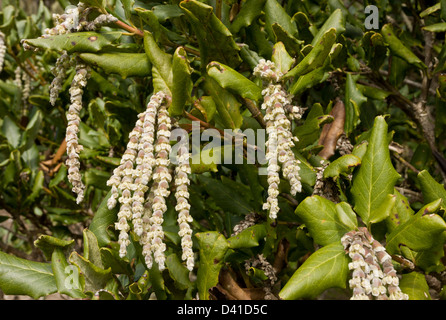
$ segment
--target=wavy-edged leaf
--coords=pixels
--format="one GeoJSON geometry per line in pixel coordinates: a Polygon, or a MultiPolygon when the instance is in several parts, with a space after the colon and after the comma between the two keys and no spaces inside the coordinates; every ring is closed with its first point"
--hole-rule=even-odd
{"type": "Polygon", "coordinates": [[[312,71],[299,77],[291,86],[289,90],[292,95],[298,95],[302,93],[306,90],[311,88],[316,85],[321,83],[326,80],[329,76],[329,68],[326,67],[330,64],[328,58],[323,66],[312,71]]]}
{"type": "Polygon", "coordinates": [[[84,248],[83,252],[85,259],[89,260],[90,261],[97,266],[101,268],[104,268],[102,261],[100,250],[97,239],[94,233],[88,229],[87,228],[83,230],[83,242],[84,248]]]}
{"type": "Polygon", "coordinates": [[[430,174],[427,170],[423,170],[418,174],[417,178],[420,184],[424,200],[427,204],[438,199],[442,199],[442,207],[446,209],[446,191],[443,185],[437,182],[430,174]]]}
{"type": "Polygon", "coordinates": [[[274,45],[273,50],[272,58],[271,59],[274,63],[276,67],[282,74],[286,74],[288,72],[295,61],[296,60],[292,57],[290,55],[287,51],[286,47],[283,42],[279,41],[274,45]]]}
{"type": "Polygon", "coordinates": [[[241,105],[233,94],[219,85],[217,81],[212,78],[206,75],[204,83],[204,88],[207,94],[207,95],[211,96],[214,102],[219,116],[224,127],[234,130],[240,128],[243,122],[243,118],[240,111],[240,107],[241,105]]]}
{"type": "Polygon", "coordinates": [[[242,231],[240,233],[229,238],[227,240],[229,247],[233,249],[242,248],[248,248],[255,247],[259,245],[259,240],[265,237],[267,233],[266,225],[262,224],[256,224],[256,225],[249,227],[242,231]]]}
{"type": "Polygon", "coordinates": [[[262,97],[262,88],[258,86],[253,82],[241,74],[230,67],[216,61],[213,61],[208,64],[207,69],[207,74],[211,77],[222,87],[240,95],[241,97],[254,100],[260,100],[262,97]]]}
{"type": "Polygon", "coordinates": [[[144,77],[150,75],[152,67],[151,63],[148,57],[145,53],[135,53],[116,52],[112,53],[81,53],[80,58],[85,61],[100,68],[108,74],[119,74],[123,78],[134,76],[144,77]]]}
{"type": "Polygon", "coordinates": [[[297,35],[298,31],[294,21],[293,21],[284,8],[277,0],[267,0],[264,7],[265,17],[265,29],[271,39],[275,39],[274,34],[272,30],[272,25],[276,23],[282,27],[286,32],[293,36],[297,35]]]}
{"type": "Polygon", "coordinates": [[[310,256],[297,270],[288,281],[279,293],[280,298],[286,300],[295,300],[305,298],[313,299],[327,289],[335,287],[346,288],[347,277],[349,272],[348,267],[349,260],[341,244],[335,243],[323,247],[319,249],[310,256]]]}
{"type": "Polygon", "coordinates": [[[86,259],[80,255],[76,252],[72,252],[69,258],[70,262],[78,267],[80,272],[80,277],[83,279],[85,291],[95,292],[99,290],[104,288],[109,280],[111,280],[113,276],[111,272],[111,267],[105,270],[95,265],[90,261],[86,259]]]}
{"type": "Polygon", "coordinates": [[[182,47],[178,47],[173,54],[172,65],[173,80],[171,89],[172,95],[172,102],[169,108],[169,112],[171,116],[181,115],[186,104],[190,102],[193,85],[191,78],[192,69],[189,64],[187,57],[186,51],[182,47]]]}
{"type": "Polygon", "coordinates": [[[286,74],[285,78],[293,77],[297,77],[305,74],[322,66],[326,63],[327,58],[336,40],[336,29],[332,28],[322,35],[322,37],[315,44],[309,53],[292,69],[286,74]]]}
{"type": "Polygon", "coordinates": [[[387,46],[382,35],[379,33],[373,31],[369,31],[364,33],[361,44],[364,49],[365,55],[366,60],[367,58],[368,66],[373,69],[376,70],[380,68],[386,58],[387,46]]]}
{"type": "Polygon", "coordinates": [[[426,65],[415,55],[411,49],[407,48],[394,32],[391,24],[386,24],[381,28],[381,33],[384,39],[385,43],[387,43],[392,54],[399,57],[407,62],[420,68],[426,68],[426,65]]]}
{"type": "Polygon", "coordinates": [[[401,279],[399,283],[399,286],[403,293],[408,294],[410,300],[432,300],[429,291],[429,287],[426,281],[425,275],[418,272],[411,272],[409,273],[403,274],[401,279]]]}
{"type": "Polygon", "coordinates": [[[387,195],[393,195],[395,183],[400,176],[393,167],[390,158],[388,146],[387,124],[383,116],[377,116],[374,123],[366,152],[362,159],[362,163],[358,171],[353,180],[353,184],[351,190],[354,202],[354,209],[366,224],[375,223],[385,219],[390,212],[391,208],[387,210],[393,200],[387,195]]]}
{"type": "Polygon", "coordinates": [[[342,203],[336,204],[325,198],[316,195],[304,199],[296,209],[295,213],[302,219],[310,234],[316,243],[323,246],[331,244],[340,240],[345,233],[357,227],[357,221],[355,213],[347,203],[342,203]]]}
{"type": "Polygon", "coordinates": [[[24,39],[23,42],[34,47],[59,51],[65,50],[69,53],[80,52],[84,53],[86,52],[93,53],[101,51],[101,50],[112,46],[121,36],[122,32],[112,31],[114,32],[104,32],[100,33],[96,32],[83,32],[69,33],[60,35],[56,35],[45,38],[28,39],[24,39]]]}
{"type": "Polygon", "coordinates": [[[59,294],[60,293],[65,294],[73,298],[84,298],[85,296],[82,291],[82,287],[79,281],[79,276],[77,273],[75,274],[72,272],[77,272],[77,268],[76,270],[72,269],[77,267],[71,268],[68,263],[62,248],[58,247],[53,251],[51,260],[51,264],[59,294]]]}
{"type": "Polygon", "coordinates": [[[345,30],[345,23],[346,23],[344,14],[341,9],[337,9],[332,12],[332,13],[315,35],[311,43],[314,46],[318,43],[325,33],[332,28],[336,29],[336,34],[339,35],[339,34],[344,32],[345,30]]]}
{"type": "Polygon", "coordinates": [[[413,216],[409,220],[395,228],[387,237],[386,246],[387,251],[392,254],[400,252],[400,246],[405,246],[415,251],[422,251],[430,248],[439,240],[442,233],[446,231],[446,223],[440,216],[434,213],[440,208],[441,199],[437,199],[437,200],[426,205],[422,208],[413,216]]]}
{"type": "Polygon", "coordinates": [[[359,166],[361,163],[361,159],[353,154],[346,154],[336,159],[327,166],[324,171],[324,178],[331,178],[336,179],[342,174],[349,174],[351,168],[359,166]]]}
{"type": "Polygon", "coordinates": [[[253,211],[252,207],[244,197],[236,192],[231,188],[227,186],[220,181],[207,177],[203,175],[199,175],[198,179],[205,189],[208,194],[212,197],[216,204],[224,210],[230,212],[243,216],[253,211]]]}
{"type": "Polygon", "coordinates": [[[46,259],[50,260],[53,252],[56,248],[63,249],[65,250],[71,246],[74,242],[74,240],[65,240],[53,237],[54,236],[45,235],[41,235],[34,241],[34,245],[39,248],[43,252],[46,259]]]}
{"type": "Polygon", "coordinates": [[[205,68],[208,63],[212,60],[221,62],[233,68],[238,66],[242,61],[239,55],[240,49],[236,44],[231,33],[228,29],[214,14],[212,6],[205,4],[195,0],[188,0],[180,2],[179,6],[186,14],[186,16],[190,23],[192,28],[196,34],[199,45],[202,68],[205,68]]]}
{"type": "Polygon", "coordinates": [[[198,241],[199,245],[200,258],[198,266],[197,277],[197,286],[199,295],[201,300],[209,300],[209,289],[217,285],[219,273],[223,263],[223,259],[228,249],[228,243],[223,235],[214,231],[198,233],[195,235],[198,241]]]}
{"type": "Polygon", "coordinates": [[[26,260],[14,256],[0,251],[0,288],[5,294],[12,295],[27,295],[35,299],[54,293],[57,291],[56,281],[50,264],[26,260]]]}
{"type": "Polygon", "coordinates": [[[345,101],[345,122],[344,126],[345,134],[348,135],[355,129],[359,122],[360,113],[360,109],[363,103],[367,102],[367,99],[358,88],[356,84],[357,77],[354,77],[351,73],[347,73],[346,78],[345,101]]]}
{"type": "Polygon", "coordinates": [[[111,195],[111,192],[108,193],[99,206],[89,226],[89,230],[94,233],[97,239],[99,246],[101,247],[105,246],[109,244],[111,240],[108,230],[109,226],[110,226],[117,220],[118,207],[116,207],[111,210],[108,209],[107,205],[107,201],[111,195]]]}
{"type": "Polygon", "coordinates": [[[396,198],[395,200],[395,204],[390,214],[386,219],[386,223],[388,231],[389,232],[393,231],[397,226],[409,220],[413,216],[414,212],[409,203],[407,198],[395,189],[394,194],[396,198]]]}
{"type": "Polygon", "coordinates": [[[233,34],[239,32],[243,28],[250,26],[255,19],[260,16],[266,0],[246,0],[243,4],[239,12],[235,18],[230,26],[230,30],[233,34]]]}

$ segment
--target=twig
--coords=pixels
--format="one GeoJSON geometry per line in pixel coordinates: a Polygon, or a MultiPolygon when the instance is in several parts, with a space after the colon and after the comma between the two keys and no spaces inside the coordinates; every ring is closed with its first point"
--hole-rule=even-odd
{"type": "Polygon", "coordinates": [[[395,152],[393,152],[393,156],[405,166],[417,174],[420,172],[418,169],[417,169],[411,164],[398,154],[395,152]]]}
{"type": "Polygon", "coordinates": [[[264,120],[263,115],[260,110],[254,103],[252,100],[248,99],[245,98],[244,101],[249,111],[250,111],[252,115],[262,127],[262,128],[266,128],[266,123],[264,120]]]}

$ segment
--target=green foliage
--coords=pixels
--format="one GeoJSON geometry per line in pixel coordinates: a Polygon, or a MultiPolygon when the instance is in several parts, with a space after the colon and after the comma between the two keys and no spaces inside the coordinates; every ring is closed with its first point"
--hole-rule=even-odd
{"type": "Polygon", "coordinates": [[[415,0],[404,6],[386,1],[378,1],[380,30],[365,29],[364,1],[295,1],[259,0],[230,1],[194,0],[160,2],[89,0],[88,22],[107,12],[118,20],[95,30],[41,35],[55,26],[51,14],[64,12],[60,0],[49,9],[41,0],[33,12],[26,12],[17,1],[3,0],[0,15],[0,39],[4,41],[5,55],[0,74],[0,272],[0,289],[4,294],[27,295],[36,299],[58,292],[75,299],[149,300],[258,298],[268,292],[281,299],[324,299],[328,293],[340,298],[353,295],[349,283],[351,259],[340,242],[343,235],[365,226],[390,254],[400,278],[400,289],[414,300],[445,298],[445,289],[434,294],[425,278],[445,271],[446,149],[445,39],[446,11],[445,0],[428,7],[415,0]],[[116,223],[119,209],[106,206],[111,194],[107,181],[120,162],[139,114],[144,111],[151,95],[162,90],[172,98],[168,110],[175,127],[186,130],[192,143],[194,138],[192,121],[201,121],[201,130],[212,129],[218,136],[193,146],[189,191],[192,235],[195,267],[190,273],[181,257],[181,244],[176,217],[174,192],[167,198],[163,224],[167,269],[147,268],[139,236],[131,230],[126,256],[120,257],[116,223]],[[248,151],[264,148],[265,111],[262,107],[266,83],[252,72],[262,59],[273,61],[282,76],[280,84],[303,114],[290,122],[292,133],[297,139],[291,149],[298,160],[302,191],[293,196],[288,181],[282,175],[278,189],[279,217],[273,221],[262,207],[268,196],[267,166],[258,152],[254,163],[248,162],[248,151]],[[69,64],[54,107],[48,96],[56,73],[56,60],[63,51],[92,69],[83,91],[79,142],[84,148],[80,153],[81,170],[86,188],[84,203],[77,204],[72,192],[66,160],[66,118],[75,66],[69,64]],[[206,153],[214,142],[232,140],[228,132],[247,134],[237,146],[222,144],[206,153]],[[325,147],[332,147],[333,155],[325,159],[320,152],[325,147]],[[335,112],[334,103],[343,100],[343,114],[335,112]],[[249,130],[255,132],[253,140],[248,136],[249,130]],[[229,163],[223,159],[243,159],[229,163]]]}

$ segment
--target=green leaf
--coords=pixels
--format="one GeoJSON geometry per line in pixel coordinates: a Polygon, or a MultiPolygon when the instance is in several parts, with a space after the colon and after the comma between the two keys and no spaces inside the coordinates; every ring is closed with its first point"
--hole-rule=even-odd
{"type": "Polygon", "coordinates": [[[109,226],[110,226],[117,220],[118,206],[111,210],[108,209],[107,205],[107,201],[111,195],[111,192],[109,192],[99,206],[89,226],[89,230],[94,233],[98,241],[100,247],[106,246],[111,242],[110,236],[107,230],[109,226]]]}
{"type": "Polygon", "coordinates": [[[23,259],[14,256],[0,251],[0,288],[5,294],[12,295],[27,295],[35,299],[57,292],[56,282],[50,264],[46,263],[36,262],[23,259]]]}
{"type": "Polygon", "coordinates": [[[446,191],[443,185],[437,182],[430,174],[427,170],[423,170],[418,174],[417,179],[419,182],[421,187],[421,191],[425,202],[429,203],[439,199],[443,200],[441,205],[443,209],[446,209],[446,191]]]}
{"type": "Polygon", "coordinates": [[[400,176],[393,167],[390,158],[388,146],[387,124],[383,116],[377,116],[374,123],[366,152],[362,159],[362,163],[357,173],[354,177],[351,191],[355,205],[354,209],[366,224],[375,223],[385,219],[390,212],[391,208],[387,209],[395,199],[388,196],[393,194],[395,183],[400,176]]]}
{"type": "Polygon", "coordinates": [[[233,94],[227,90],[223,89],[212,77],[206,76],[204,84],[204,88],[207,94],[212,97],[216,107],[218,113],[225,128],[233,129],[234,130],[240,128],[243,122],[243,118],[240,112],[240,108],[241,104],[237,100],[233,94]]]}
{"type": "Polygon", "coordinates": [[[429,249],[437,242],[442,233],[446,231],[446,222],[438,215],[434,213],[440,208],[441,199],[437,199],[437,200],[426,205],[422,208],[406,222],[395,228],[388,236],[386,242],[386,249],[391,255],[399,252],[401,246],[405,246],[415,251],[421,251],[429,249]]]}
{"type": "Polygon", "coordinates": [[[11,120],[9,116],[7,116],[3,119],[3,123],[1,128],[1,132],[3,136],[7,139],[9,144],[14,148],[18,148],[21,138],[21,131],[19,127],[17,126],[13,120],[11,120]]]}
{"type": "Polygon", "coordinates": [[[175,51],[173,56],[172,67],[173,77],[172,90],[172,102],[169,108],[169,113],[173,116],[177,115],[181,115],[186,104],[191,101],[191,96],[193,85],[191,78],[192,68],[191,68],[187,59],[186,51],[182,47],[178,47],[175,51]]]}
{"type": "Polygon", "coordinates": [[[367,61],[370,68],[374,70],[378,70],[381,66],[385,60],[387,56],[387,47],[383,37],[381,34],[373,31],[369,31],[364,34],[361,43],[365,53],[365,57],[367,61]]]}
{"type": "Polygon", "coordinates": [[[431,32],[445,32],[446,30],[446,22],[441,22],[443,23],[438,23],[423,27],[424,30],[431,32]]]}
{"type": "Polygon", "coordinates": [[[299,149],[306,147],[317,141],[320,135],[320,130],[321,126],[327,123],[331,123],[334,119],[332,115],[323,115],[316,117],[310,117],[311,113],[302,125],[296,127],[293,134],[300,140],[294,145],[299,149]]]}
{"type": "Polygon", "coordinates": [[[122,33],[114,31],[115,32],[104,32],[100,33],[94,32],[83,32],[69,33],[60,35],[56,35],[45,38],[28,39],[24,39],[23,42],[32,46],[43,49],[49,49],[57,51],[61,51],[65,50],[69,53],[79,52],[86,53],[86,52],[93,53],[98,52],[104,49],[111,47],[113,43],[121,37],[122,33]]]}
{"type": "Polygon", "coordinates": [[[313,47],[309,53],[296,66],[288,72],[284,78],[297,77],[305,74],[322,66],[326,63],[327,58],[336,40],[336,30],[333,28],[327,31],[313,47]]]}
{"type": "Polygon", "coordinates": [[[43,252],[46,259],[50,260],[54,250],[57,248],[62,249],[66,249],[73,245],[74,241],[75,240],[64,240],[47,235],[41,235],[34,241],[34,245],[39,248],[43,252]]]}
{"type": "Polygon", "coordinates": [[[207,71],[208,75],[214,79],[221,87],[227,89],[232,92],[237,94],[244,98],[255,100],[260,100],[262,97],[262,89],[253,82],[242,75],[233,69],[225,65],[215,61],[212,62],[207,65],[207,71]]]}
{"type": "Polygon", "coordinates": [[[81,53],[80,58],[88,63],[103,69],[106,74],[119,74],[123,79],[134,76],[143,77],[150,75],[152,67],[148,56],[144,53],[136,53],[114,52],[112,53],[100,53],[96,54],[92,53],[81,53]]]}
{"type": "Polygon", "coordinates": [[[253,209],[243,196],[236,192],[231,188],[222,183],[221,181],[207,177],[203,175],[199,175],[198,179],[203,186],[207,193],[212,197],[216,204],[224,210],[230,212],[243,216],[253,211],[253,209]]]}
{"type": "Polygon", "coordinates": [[[97,266],[101,268],[105,268],[102,262],[100,250],[97,239],[93,232],[86,228],[86,229],[83,230],[83,244],[84,248],[83,252],[84,256],[85,259],[90,261],[97,266]]]}
{"type": "Polygon", "coordinates": [[[181,290],[185,290],[192,286],[192,283],[189,278],[189,271],[182,263],[176,254],[171,254],[166,257],[166,266],[168,270],[171,277],[175,282],[176,287],[181,290]]]}
{"type": "Polygon", "coordinates": [[[359,166],[361,163],[361,159],[353,154],[346,154],[336,159],[327,166],[324,171],[324,178],[332,178],[335,180],[342,174],[348,174],[351,168],[359,166]]]}
{"type": "Polygon", "coordinates": [[[256,225],[249,227],[242,231],[240,233],[229,238],[227,240],[229,247],[233,249],[244,248],[248,248],[255,247],[259,246],[259,240],[263,239],[267,234],[267,230],[265,224],[256,224],[256,225]]]}
{"type": "Polygon", "coordinates": [[[426,66],[413,52],[413,51],[406,47],[399,38],[394,32],[391,24],[386,24],[381,28],[381,33],[383,36],[385,43],[387,43],[392,54],[399,57],[407,62],[420,68],[426,68],[426,66]]]}
{"type": "Polygon", "coordinates": [[[26,198],[23,203],[24,208],[25,207],[31,205],[40,194],[41,191],[43,187],[45,177],[44,176],[44,172],[39,170],[34,180],[34,183],[31,192],[26,198]]]}
{"type": "Polygon", "coordinates": [[[405,197],[399,192],[395,188],[394,194],[396,198],[395,201],[395,205],[386,220],[386,223],[388,231],[389,232],[393,231],[397,226],[409,220],[413,216],[414,212],[411,207],[406,197],[405,197]]]}
{"type": "Polygon", "coordinates": [[[357,87],[356,84],[357,77],[352,76],[351,72],[346,74],[345,105],[345,119],[344,130],[347,136],[355,129],[359,122],[359,111],[363,103],[364,103],[368,100],[357,87]]]}
{"type": "Polygon", "coordinates": [[[426,281],[425,275],[418,272],[412,272],[403,274],[401,279],[399,283],[399,286],[403,293],[409,294],[409,300],[431,300],[431,297],[429,293],[429,287],[426,281]]]}
{"type": "Polygon", "coordinates": [[[266,0],[246,0],[243,4],[239,12],[233,21],[230,26],[230,31],[234,34],[239,32],[243,28],[250,26],[255,19],[260,16],[266,0]]]}
{"type": "Polygon", "coordinates": [[[195,235],[198,240],[200,257],[197,274],[197,286],[200,300],[209,300],[209,289],[217,285],[220,270],[223,265],[223,259],[228,248],[228,243],[223,235],[214,231],[198,233],[195,235]]]}
{"type": "Polygon", "coordinates": [[[69,265],[66,259],[65,255],[63,251],[60,247],[56,247],[52,254],[51,264],[55,279],[57,287],[57,291],[60,293],[65,294],[73,298],[85,298],[85,296],[81,290],[81,285],[79,282],[79,275],[76,267],[69,265]]]}
{"type": "Polygon", "coordinates": [[[163,23],[167,20],[183,16],[185,14],[184,13],[177,4],[169,4],[167,5],[157,5],[153,7],[152,8],[154,14],[159,21],[163,23]]]}
{"type": "Polygon", "coordinates": [[[328,59],[325,66],[315,69],[304,75],[299,77],[291,86],[289,90],[292,95],[298,95],[318,84],[326,80],[329,76],[327,65],[328,65],[328,59]]]}
{"type": "Polygon", "coordinates": [[[80,277],[84,280],[85,291],[89,291],[94,293],[104,288],[109,280],[111,280],[113,276],[111,272],[111,267],[105,270],[95,265],[91,262],[80,255],[76,252],[72,252],[69,258],[70,262],[78,267],[80,272],[80,277]]]}
{"type": "Polygon", "coordinates": [[[268,34],[271,39],[275,39],[274,34],[271,27],[275,22],[279,25],[288,33],[293,36],[297,35],[298,33],[297,27],[285,10],[283,6],[281,6],[279,2],[275,0],[267,0],[264,7],[265,17],[265,28],[268,34]]]}
{"type": "Polygon", "coordinates": [[[272,59],[271,59],[274,63],[276,67],[282,74],[286,74],[289,71],[295,60],[295,59],[291,57],[287,51],[285,46],[283,42],[278,42],[274,45],[273,50],[272,59]]]}
{"type": "Polygon", "coordinates": [[[340,35],[339,34],[344,32],[345,30],[345,18],[343,13],[341,9],[336,9],[325,22],[316,34],[313,39],[311,43],[314,46],[319,42],[326,32],[333,28],[336,30],[336,35],[340,35]]]}
{"type": "Polygon", "coordinates": [[[43,119],[43,113],[39,110],[37,110],[34,114],[29,122],[26,127],[24,132],[22,136],[22,140],[19,148],[22,152],[29,149],[35,142],[38,133],[41,128],[41,124],[43,119]]]}
{"type": "Polygon", "coordinates": [[[301,47],[304,42],[301,40],[296,39],[293,35],[289,34],[282,26],[276,23],[272,24],[272,29],[276,39],[276,43],[281,42],[282,42],[291,56],[294,57],[298,56],[300,52],[301,48],[301,47]]]}
{"type": "Polygon", "coordinates": [[[205,68],[208,63],[213,60],[221,62],[233,68],[237,67],[242,61],[239,55],[240,50],[235,42],[231,33],[227,28],[215,15],[212,7],[208,5],[195,0],[180,1],[179,7],[184,11],[189,22],[197,37],[199,45],[202,68],[205,68]]]}
{"type": "Polygon", "coordinates": [[[327,289],[335,287],[346,288],[347,277],[349,272],[348,267],[349,260],[341,244],[335,243],[323,247],[319,249],[310,256],[297,270],[288,281],[279,293],[280,298],[286,300],[295,300],[304,298],[313,299],[327,289]]]}
{"type": "Polygon", "coordinates": [[[316,243],[323,246],[338,242],[345,233],[357,227],[357,222],[356,215],[347,203],[334,204],[334,203],[327,199],[319,196],[312,196],[304,199],[298,206],[295,212],[304,223],[316,243]]]}
{"type": "Polygon", "coordinates": [[[156,42],[153,36],[149,31],[145,31],[144,36],[144,48],[147,55],[153,67],[152,70],[153,77],[158,76],[158,79],[163,81],[169,90],[169,93],[172,86],[173,79],[172,64],[172,57],[161,49],[156,42]]]}

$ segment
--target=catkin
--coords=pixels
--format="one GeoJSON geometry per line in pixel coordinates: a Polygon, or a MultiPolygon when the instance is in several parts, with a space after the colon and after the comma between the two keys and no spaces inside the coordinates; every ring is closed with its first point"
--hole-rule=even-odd
{"type": "Polygon", "coordinates": [[[277,71],[273,62],[261,59],[258,64],[254,69],[254,75],[259,76],[266,84],[266,88],[262,90],[263,102],[261,108],[265,110],[266,133],[268,134],[266,158],[268,162],[267,170],[268,196],[264,204],[263,209],[269,211],[269,217],[276,220],[279,210],[278,201],[280,177],[279,172],[281,167],[283,177],[289,181],[291,189],[290,192],[293,196],[302,191],[302,187],[299,174],[299,165],[300,161],[295,158],[292,148],[297,138],[293,136],[291,129],[291,120],[298,119],[302,116],[303,110],[299,107],[291,105],[292,96],[288,95],[279,82],[282,76],[281,72],[277,71]]]}
{"type": "Polygon", "coordinates": [[[3,68],[6,51],[5,39],[5,35],[0,30],[0,73],[2,72],[3,68]]]}
{"type": "Polygon", "coordinates": [[[84,186],[80,172],[80,168],[79,153],[83,150],[83,146],[79,144],[78,139],[79,126],[81,120],[79,115],[82,108],[82,101],[83,89],[86,85],[90,74],[90,70],[88,66],[82,63],[78,63],[76,66],[76,72],[69,90],[71,103],[68,109],[67,115],[66,115],[68,123],[66,131],[67,154],[68,156],[66,162],[68,169],[68,179],[72,186],[72,191],[78,195],[76,201],[78,204],[83,201],[85,185],[84,186]]]}
{"type": "Polygon", "coordinates": [[[357,230],[346,233],[341,239],[344,248],[352,260],[348,265],[349,268],[352,272],[352,276],[349,281],[349,285],[353,292],[351,300],[408,300],[408,295],[402,292],[399,286],[399,279],[392,263],[392,259],[385,249],[369,232],[366,228],[362,227],[357,230]]]}

